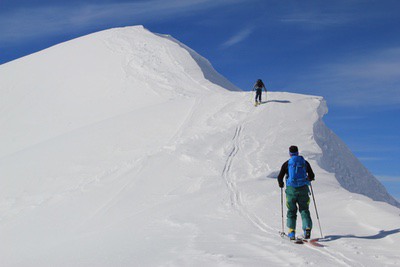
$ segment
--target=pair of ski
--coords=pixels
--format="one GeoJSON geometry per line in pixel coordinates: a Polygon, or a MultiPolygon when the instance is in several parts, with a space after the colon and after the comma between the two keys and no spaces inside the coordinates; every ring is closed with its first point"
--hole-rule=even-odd
{"type": "Polygon", "coordinates": [[[282,238],[287,240],[291,242],[291,243],[298,244],[308,244],[317,247],[323,247],[323,245],[322,245],[317,242],[319,240],[317,239],[306,239],[302,237],[297,237],[294,239],[290,239],[290,238],[287,234],[283,232],[279,232],[279,233],[282,238]]]}

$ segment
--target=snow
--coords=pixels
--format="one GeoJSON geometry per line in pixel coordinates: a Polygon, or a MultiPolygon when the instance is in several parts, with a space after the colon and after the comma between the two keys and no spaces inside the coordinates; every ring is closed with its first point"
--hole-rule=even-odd
{"type": "MultiPolygon", "coordinates": [[[[139,26],[109,30],[82,37],[0,66],[0,260],[3,266],[287,266],[291,265],[340,266],[399,266],[398,244],[400,240],[400,214],[398,204],[352,154],[341,140],[323,124],[322,117],[328,111],[323,97],[269,91],[267,101],[258,107],[252,106],[253,96],[251,92],[242,92],[214,70],[208,61],[189,48],[170,37],[154,34],[139,26]],[[288,159],[288,147],[293,144],[298,145],[301,153],[311,164],[317,176],[313,186],[324,239],[319,242],[323,247],[291,244],[277,235],[281,229],[280,190],[275,179],[282,163],[288,159]]],[[[314,224],[313,237],[320,237],[313,203],[310,207],[314,224]]],[[[297,230],[301,231],[301,223],[298,219],[297,230]]]]}

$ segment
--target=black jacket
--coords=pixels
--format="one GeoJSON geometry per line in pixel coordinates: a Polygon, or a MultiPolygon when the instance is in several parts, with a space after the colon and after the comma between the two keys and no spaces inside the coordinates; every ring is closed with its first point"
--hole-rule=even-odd
{"type": "MultiPolygon", "coordinates": [[[[280,188],[284,187],[284,183],[283,180],[285,176],[288,177],[288,159],[282,166],[279,174],[277,180],[278,178],[278,183],[280,188]]],[[[315,175],[308,161],[306,161],[306,171],[308,176],[308,180],[310,180],[310,181],[315,179],[315,175]]]]}

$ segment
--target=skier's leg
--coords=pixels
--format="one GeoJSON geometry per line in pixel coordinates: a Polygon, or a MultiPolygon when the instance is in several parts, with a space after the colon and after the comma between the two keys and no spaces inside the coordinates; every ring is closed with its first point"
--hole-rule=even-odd
{"type": "Polygon", "coordinates": [[[312,229],[312,220],[310,215],[309,206],[310,201],[309,192],[308,186],[304,186],[306,187],[301,188],[299,192],[298,202],[299,204],[299,211],[301,215],[302,221],[302,226],[303,230],[310,229],[312,229]]]}
{"type": "Polygon", "coordinates": [[[263,91],[259,90],[258,95],[258,102],[261,103],[262,92],[263,91]]]}
{"type": "Polygon", "coordinates": [[[286,205],[288,210],[287,211],[287,227],[291,229],[296,229],[297,209],[297,204],[296,206],[297,199],[296,195],[294,191],[295,189],[292,187],[287,187],[285,191],[286,193],[286,205]]]}

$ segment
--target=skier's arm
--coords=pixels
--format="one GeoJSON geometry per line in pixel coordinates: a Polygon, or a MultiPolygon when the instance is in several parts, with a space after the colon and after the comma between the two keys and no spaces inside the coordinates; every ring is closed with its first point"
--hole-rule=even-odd
{"type": "Polygon", "coordinates": [[[313,181],[311,180],[315,180],[315,175],[311,167],[311,166],[307,160],[306,163],[306,169],[308,176],[308,180],[313,181]]]}
{"type": "Polygon", "coordinates": [[[288,171],[288,161],[286,161],[282,166],[279,174],[277,178],[278,180],[279,187],[284,187],[284,183],[283,180],[285,176],[288,171]]]}

